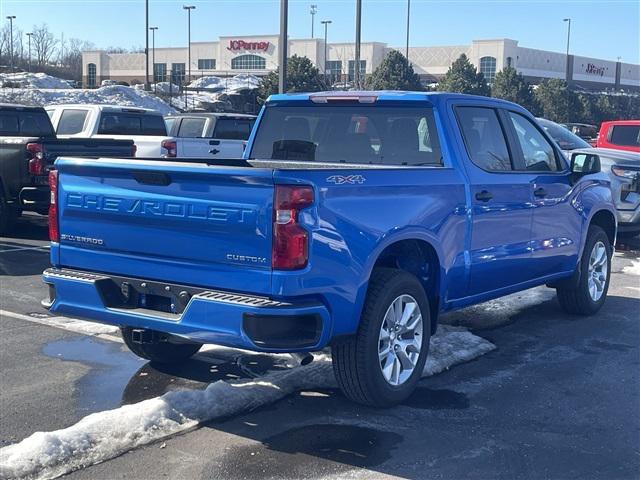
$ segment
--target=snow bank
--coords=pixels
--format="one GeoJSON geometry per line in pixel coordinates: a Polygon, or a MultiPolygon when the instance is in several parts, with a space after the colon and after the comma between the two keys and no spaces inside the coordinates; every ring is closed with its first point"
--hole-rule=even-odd
{"type": "Polygon", "coordinates": [[[631,266],[627,266],[623,268],[623,273],[627,274],[636,275],[640,276],[640,261],[633,261],[632,259],[632,264],[631,266]]]}
{"type": "MultiPolygon", "coordinates": [[[[51,432],[38,432],[18,443],[0,449],[0,478],[25,478],[50,479],[90,465],[110,459],[132,449],[193,428],[202,422],[251,410],[276,401],[298,390],[337,388],[331,363],[327,355],[321,353],[312,364],[269,374],[259,378],[234,382],[219,381],[209,385],[205,390],[189,390],[173,391],[156,398],[87,416],[71,427],[51,432]]],[[[440,326],[437,333],[431,340],[431,356],[425,368],[424,376],[433,375],[458,363],[470,360],[494,349],[494,345],[460,327],[440,326]]]]}
{"type": "Polygon", "coordinates": [[[193,81],[187,86],[191,88],[210,89],[222,92],[223,93],[235,93],[241,90],[258,88],[261,80],[259,77],[248,74],[240,74],[233,77],[204,76],[193,81]]]}
{"type": "Polygon", "coordinates": [[[16,103],[26,105],[35,105],[44,106],[58,104],[106,104],[147,108],[158,111],[164,115],[177,112],[161,99],[147,92],[124,86],[114,85],[95,89],[36,89],[0,88],[0,102],[16,103]]]}
{"type": "Polygon", "coordinates": [[[48,75],[44,73],[33,73],[22,72],[18,73],[10,73],[0,74],[0,87],[7,83],[13,84],[13,86],[22,88],[67,89],[71,88],[71,81],[62,79],[48,75]]]}

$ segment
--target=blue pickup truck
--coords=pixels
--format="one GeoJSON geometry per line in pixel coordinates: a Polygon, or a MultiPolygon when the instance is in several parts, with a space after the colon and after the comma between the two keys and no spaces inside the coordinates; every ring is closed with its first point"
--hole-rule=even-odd
{"type": "Polygon", "coordinates": [[[137,160],[60,158],[50,179],[53,196],[50,217],[52,267],[43,273],[50,297],[43,302],[50,311],[120,326],[127,346],[138,355],[156,362],[178,362],[194,355],[205,342],[265,352],[311,352],[330,345],[337,381],[348,398],[367,405],[388,406],[402,401],[413,391],[423,369],[439,314],[543,284],[556,289],[560,305],[571,314],[594,315],[606,300],[617,219],[607,176],[601,173],[598,154],[580,152],[567,161],[555,143],[525,109],[506,101],[465,95],[399,92],[337,92],[271,96],[260,114],[242,160],[137,160]]]}

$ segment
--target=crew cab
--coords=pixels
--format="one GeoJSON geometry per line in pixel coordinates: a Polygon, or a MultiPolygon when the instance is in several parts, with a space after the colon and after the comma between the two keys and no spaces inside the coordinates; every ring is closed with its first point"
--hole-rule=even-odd
{"type": "Polygon", "coordinates": [[[182,158],[200,158],[227,159],[242,158],[244,149],[253,127],[256,117],[252,115],[217,113],[189,113],[164,117],[169,129],[169,133],[174,139],[165,142],[164,147],[174,156],[182,158]]]}
{"type": "Polygon", "coordinates": [[[640,153],[640,120],[620,120],[616,121],[610,121],[602,123],[598,134],[595,146],[599,148],[605,148],[630,151],[640,153]]]}
{"type": "Polygon", "coordinates": [[[196,161],[59,159],[51,176],[55,199],[51,211],[51,268],[43,272],[50,296],[42,303],[52,312],[120,326],[125,343],[138,355],[156,362],[180,362],[195,354],[205,342],[265,352],[313,352],[330,345],[337,382],[349,398],[367,405],[388,406],[403,401],[413,390],[422,373],[439,314],[540,285],[556,288],[561,307],[574,314],[591,315],[599,311],[606,299],[617,224],[608,176],[601,174],[598,154],[573,153],[570,164],[529,112],[515,104],[491,98],[441,93],[368,91],[277,95],[269,97],[258,118],[242,160],[196,161]]]}
{"type": "Polygon", "coordinates": [[[130,157],[135,155],[135,148],[131,140],[94,139],[57,139],[48,117],[43,108],[8,104],[0,104],[0,234],[9,232],[15,220],[24,211],[34,211],[45,215],[48,213],[50,194],[48,183],[48,173],[56,158],[61,155],[72,156],[130,157]]]}
{"type": "Polygon", "coordinates": [[[137,151],[136,156],[140,158],[151,158],[164,156],[169,154],[168,150],[162,147],[163,142],[171,140],[168,136],[165,123],[162,116],[159,112],[149,109],[108,105],[70,104],[46,106],[46,110],[59,138],[100,138],[129,139],[134,141],[137,151]]]}

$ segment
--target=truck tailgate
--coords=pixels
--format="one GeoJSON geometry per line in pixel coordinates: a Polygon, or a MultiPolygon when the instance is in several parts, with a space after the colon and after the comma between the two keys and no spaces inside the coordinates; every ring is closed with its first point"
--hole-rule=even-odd
{"type": "Polygon", "coordinates": [[[272,169],[214,166],[192,163],[144,160],[62,158],[57,161],[60,243],[57,264],[63,267],[86,269],[89,265],[92,271],[212,288],[221,287],[231,290],[270,294],[271,272],[273,178],[272,169]]]}

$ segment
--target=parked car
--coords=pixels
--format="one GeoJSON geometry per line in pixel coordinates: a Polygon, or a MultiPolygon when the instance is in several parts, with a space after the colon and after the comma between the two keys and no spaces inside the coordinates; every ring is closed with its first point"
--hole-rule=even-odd
{"type": "Polygon", "coordinates": [[[170,127],[169,134],[175,139],[165,142],[165,148],[173,154],[169,155],[184,158],[223,158],[235,159],[242,158],[244,148],[252,130],[256,117],[252,115],[217,113],[190,113],[178,115],[168,116],[164,119],[170,127]]]}
{"type": "Polygon", "coordinates": [[[582,148],[589,148],[591,145],[581,138],[560,124],[551,121],[543,118],[537,118],[537,120],[540,125],[555,141],[567,158],[570,158],[571,152],[574,150],[582,148]]]}
{"type": "Polygon", "coordinates": [[[0,104],[0,234],[9,232],[16,218],[24,211],[33,211],[47,215],[49,204],[50,194],[48,182],[48,173],[56,157],[64,155],[73,156],[104,156],[129,157],[135,154],[133,142],[129,140],[91,139],[57,139],[52,124],[43,108],[6,104],[0,104]]]}
{"type": "Polygon", "coordinates": [[[167,364],[186,360],[206,342],[267,352],[313,352],[330,344],[337,382],[348,398],[367,405],[388,406],[403,401],[414,389],[422,373],[439,314],[543,284],[556,288],[561,307],[574,314],[596,314],[606,300],[617,219],[608,176],[601,172],[598,154],[573,153],[570,165],[552,139],[522,107],[502,100],[457,94],[371,91],[274,95],[267,100],[241,161],[146,162],[142,161],[59,159],[50,179],[56,200],[51,218],[51,268],[43,272],[50,296],[43,303],[50,311],[120,326],[128,348],[143,358],[167,364]]]}
{"type": "Polygon", "coordinates": [[[636,152],[640,152],[640,120],[621,120],[617,121],[602,122],[597,139],[596,146],[602,148],[608,148],[636,152]]]}
{"type": "Polygon", "coordinates": [[[581,138],[587,142],[592,146],[595,146],[597,139],[598,127],[594,125],[581,123],[567,123],[562,124],[573,133],[581,138]]]}
{"type": "Polygon", "coordinates": [[[597,153],[600,159],[603,171],[609,175],[610,179],[613,199],[615,203],[617,211],[618,231],[620,235],[634,236],[640,233],[640,154],[621,150],[607,149],[598,148],[589,150],[577,150],[577,152],[592,153],[597,153]]]}
{"type": "Polygon", "coordinates": [[[168,155],[169,151],[162,147],[162,143],[171,139],[167,134],[165,123],[162,116],[159,112],[149,109],[108,105],[70,104],[68,105],[54,105],[45,107],[48,114],[59,138],[102,138],[129,139],[133,140],[137,148],[137,157],[144,158],[155,158],[168,155]]]}
{"type": "Polygon", "coordinates": [[[101,87],[117,85],[119,83],[115,80],[107,79],[101,81],[101,87]]]}

